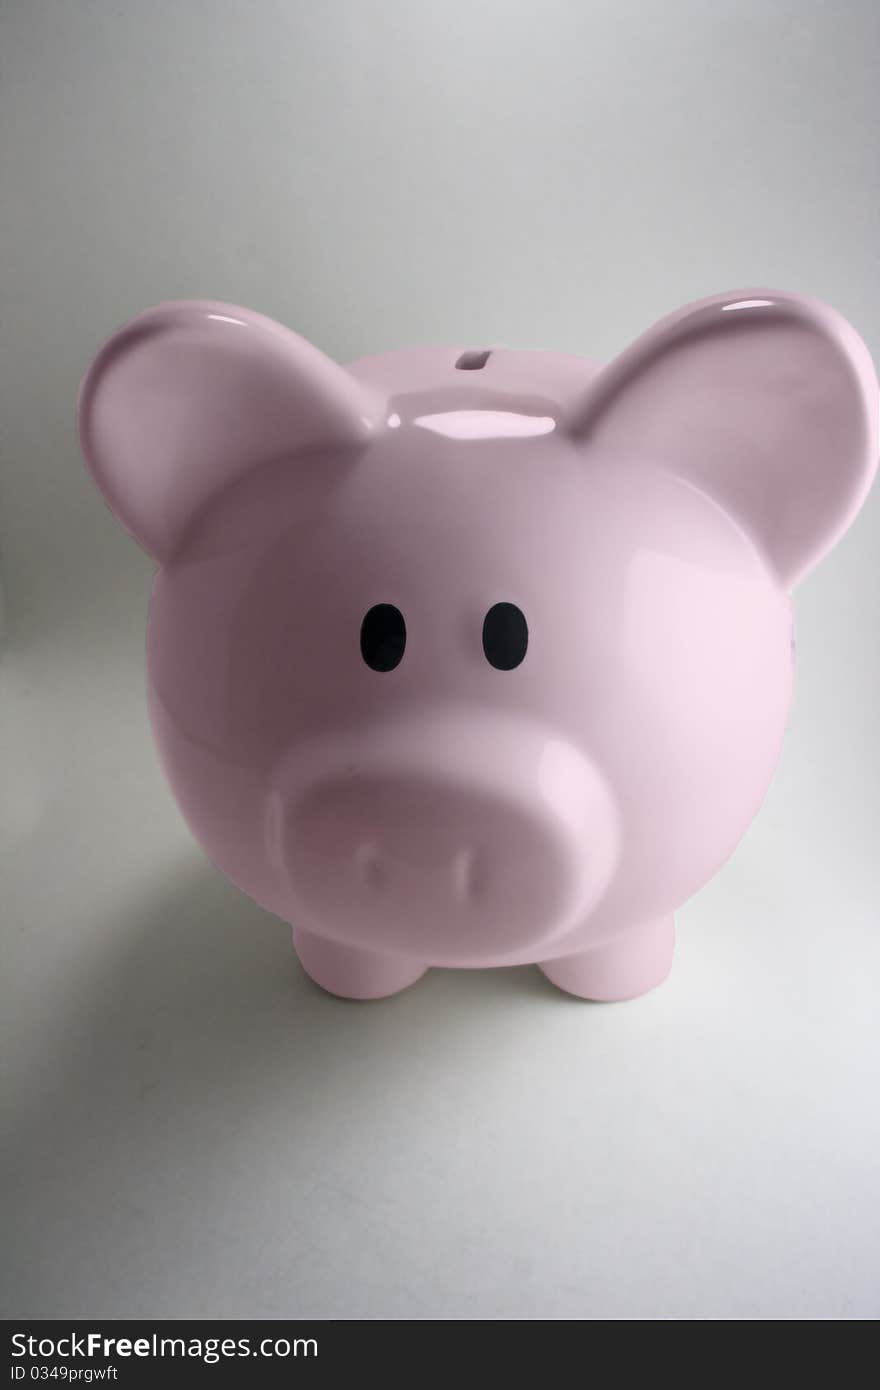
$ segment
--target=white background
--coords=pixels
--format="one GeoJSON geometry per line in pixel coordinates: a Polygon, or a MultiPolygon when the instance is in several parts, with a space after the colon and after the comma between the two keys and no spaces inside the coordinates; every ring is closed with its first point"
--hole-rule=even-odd
{"type": "Polygon", "coordinates": [[[157,767],[146,720],[141,663],[151,564],[107,514],[78,457],[73,427],[76,386],[99,342],[126,318],[159,299],[201,295],[246,303],[286,322],[340,360],[407,344],[469,341],[612,355],[659,315],[694,296],[758,283],[816,294],[845,312],[880,356],[878,6],[793,0],[442,0],[3,0],[0,10],[0,139],[3,163],[0,552],[10,615],[0,670],[0,856],[4,966],[3,1040],[7,1124],[2,1312],[9,1317],[215,1316],[705,1318],[871,1317],[880,1314],[880,931],[880,490],[843,543],[798,592],[799,682],[782,765],[761,816],[724,872],[680,913],[677,961],[668,984],[639,1002],[591,1007],[557,994],[535,971],[433,972],[407,994],[378,1005],[347,1005],[317,992],[295,964],[287,930],[228,886],[193,846],[157,767]]]}

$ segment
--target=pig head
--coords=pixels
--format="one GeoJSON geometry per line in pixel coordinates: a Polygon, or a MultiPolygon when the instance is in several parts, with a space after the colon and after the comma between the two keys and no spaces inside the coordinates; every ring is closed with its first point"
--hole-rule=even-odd
{"type": "Polygon", "coordinates": [[[143,314],[104,346],[81,389],[80,438],[94,478],[114,513],[156,560],[148,643],[150,709],[159,749],[182,810],[207,853],[243,890],[312,939],[424,964],[481,965],[574,958],[669,916],[729,855],[761,803],[777,760],[789,706],[793,663],[790,591],[844,532],[864,500],[877,458],[877,388],[867,351],[852,328],[830,308],[802,297],[757,289],[703,300],[661,321],[607,367],[556,354],[455,348],[394,352],[341,367],[284,327],[244,309],[211,302],[169,303],[143,314]]]}

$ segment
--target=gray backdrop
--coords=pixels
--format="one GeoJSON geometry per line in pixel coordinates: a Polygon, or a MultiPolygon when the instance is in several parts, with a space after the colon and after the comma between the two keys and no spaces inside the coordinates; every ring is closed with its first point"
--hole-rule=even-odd
{"type": "Polygon", "coordinates": [[[9,1316],[866,1317],[880,1314],[879,932],[880,489],[840,547],[798,592],[799,683],[782,765],[762,815],[725,871],[680,913],[677,962],[668,985],[640,1002],[602,1008],[565,999],[530,970],[432,974],[408,994],[376,1006],[350,1006],[320,994],[299,973],[285,929],[226,884],[193,846],[156,766],[144,709],[142,655],[151,564],[109,516],[80,463],[73,430],[76,386],[97,344],[128,316],[161,299],[202,295],[246,303],[285,321],[339,359],[408,344],[467,341],[610,355],[680,301],[755,282],[817,294],[845,312],[880,356],[878,8],[874,0],[481,0],[1,0],[0,89],[2,144],[2,561],[10,613],[2,681],[0,836],[5,972],[2,1045],[12,1141],[6,1147],[3,1313],[9,1316]]]}

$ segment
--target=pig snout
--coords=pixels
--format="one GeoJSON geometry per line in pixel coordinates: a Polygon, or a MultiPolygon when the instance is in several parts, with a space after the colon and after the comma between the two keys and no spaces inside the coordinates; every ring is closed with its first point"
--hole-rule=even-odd
{"type": "Polygon", "coordinates": [[[289,754],[277,771],[269,801],[268,830],[270,856],[287,883],[301,925],[348,942],[424,954],[425,960],[477,960],[535,945],[577,924],[599,897],[609,880],[617,857],[617,820],[613,799],[598,770],[572,744],[538,724],[519,718],[463,710],[460,714],[432,714],[325,737],[289,754]]]}

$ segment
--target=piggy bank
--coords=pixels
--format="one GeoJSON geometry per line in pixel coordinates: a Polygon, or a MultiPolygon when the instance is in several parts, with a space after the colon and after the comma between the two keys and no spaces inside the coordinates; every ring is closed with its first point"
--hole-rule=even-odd
{"type": "Polygon", "coordinates": [[[216,302],[169,302],[136,318],[103,346],[80,390],[80,440],[96,483],[119,520],[156,560],[147,648],[149,709],[160,755],[183,814],[208,856],[246,894],[290,924],[302,967],[326,991],[357,999],[389,995],[416,981],[427,968],[536,964],[563,991],[596,1001],[631,998],[660,983],[672,964],[675,911],[729,856],[762,802],[780,752],[794,678],[791,590],[843,533],[864,500],[877,459],[877,380],[858,334],[833,309],[798,295],[753,289],[699,301],[656,324],[608,366],[557,353],[451,347],[397,351],[339,366],[290,330],[254,312],[216,302]]]}

